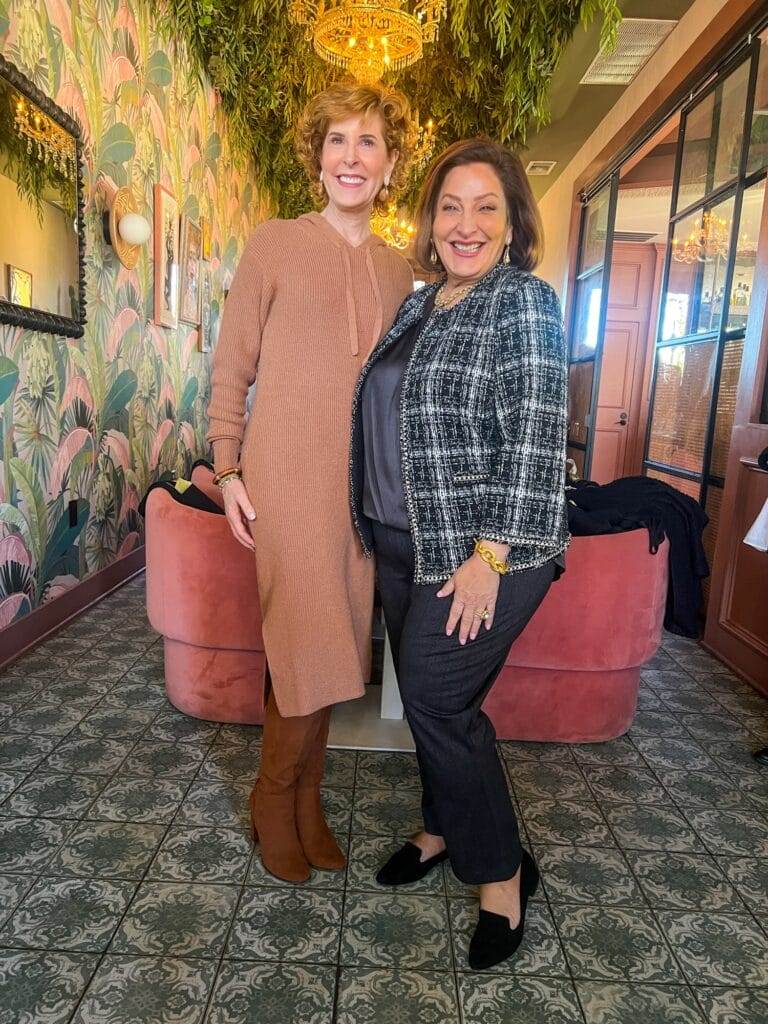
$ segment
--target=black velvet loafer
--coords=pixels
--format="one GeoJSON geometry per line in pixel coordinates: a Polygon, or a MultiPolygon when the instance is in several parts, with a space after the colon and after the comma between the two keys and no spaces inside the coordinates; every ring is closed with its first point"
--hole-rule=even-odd
{"type": "Polygon", "coordinates": [[[539,874],[537,866],[528,851],[524,850],[521,868],[520,901],[520,921],[516,928],[512,929],[507,916],[480,909],[478,923],[470,944],[468,959],[470,967],[474,970],[486,970],[506,960],[516,952],[523,939],[526,912],[528,900],[535,892],[539,881],[539,874]]]}
{"type": "Polygon", "coordinates": [[[395,886],[413,883],[425,877],[433,868],[448,858],[448,852],[444,851],[421,862],[421,850],[414,844],[408,841],[388,859],[376,875],[376,880],[380,885],[395,886]]]}

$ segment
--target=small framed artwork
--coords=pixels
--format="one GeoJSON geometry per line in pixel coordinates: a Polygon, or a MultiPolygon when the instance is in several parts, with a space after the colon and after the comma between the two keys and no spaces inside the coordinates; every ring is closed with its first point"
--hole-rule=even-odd
{"type": "Polygon", "coordinates": [[[32,307],[32,274],[8,263],[7,268],[7,289],[8,301],[13,304],[30,308],[32,307]]]}
{"type": "Polygon", "coordinates": [[[200,324],[201,294],[201,257],[202,233],[199,225],[184,215],[182,219],[180,297],[179,318],[183,321],[196,326],[200,324]]]}
{"type": "Polygon", "coordinates": [[[199,351],[206,353],[212,351],[212,316],[213,318],[211,275],[210,271],[207,267],[202,269],[201,278],[202,297],[201,302],[201,327],[199,333],[199,351]]]}
{"type": "Polygon", "coordinates": [[[208,218],[201,218],[202,245],[202,259],[205,261],[210,261],[212,257],[212,240],[211,223],[208,218]]]}
{"type": "Polygon", "coordinates": [[[178,205],[174,196],[161,185],[155,185],[154,194],[154,320],[156,324],[173,328],[178,327],[179,263],[179,220],[178,205]]]}

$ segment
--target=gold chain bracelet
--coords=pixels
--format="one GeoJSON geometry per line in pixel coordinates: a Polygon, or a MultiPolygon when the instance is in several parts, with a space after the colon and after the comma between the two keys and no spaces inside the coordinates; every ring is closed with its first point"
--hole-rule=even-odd
{"type": "Polygon", "coordinates": [[[500,575],[504,575],[509,572],[509,566],[506,562],[501,560],[494,554],[492,550],[485,545],[482,540],[476,540],[474,551],[492,569],[500,575]]]}

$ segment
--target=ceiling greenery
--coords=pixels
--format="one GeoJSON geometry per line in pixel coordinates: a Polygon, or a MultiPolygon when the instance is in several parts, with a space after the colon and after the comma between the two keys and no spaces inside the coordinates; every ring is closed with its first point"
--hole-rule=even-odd
{"type": "MultiPolygon", "coordinates": [[[[617,0],[449,0],[447,17],[441,25],[439,40],[426,48],[423,60],[389,79],[418,105],[422,121],[431,116],[436,122],[439,149],[457,139],[483,133],[514,147],[524,145],[527,132],[548,123],[548,83],[577,26],[602,15],[601,39],[604,45],[612,45],[621,15],[617,0]]],[[[313,199],[293,151],[292,130],[307,99],[339,77],[339,71],[317,58],[300,27],[288,21],[288,0],[160,0],[158,15],[163,31],[184,41],[191,56],[219,90],[237,149],[253,154],[260,186],[271,196],[280,217],[292,217],[313,207],[313,199]]],[[[402,200],[412,206],[419,183],[412,175],[402,200]]]]}

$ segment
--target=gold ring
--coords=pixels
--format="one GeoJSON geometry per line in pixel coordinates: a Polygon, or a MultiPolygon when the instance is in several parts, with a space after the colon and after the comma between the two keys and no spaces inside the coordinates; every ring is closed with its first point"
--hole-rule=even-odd
{"type": "Polygon", "coordinates": [[[491,614],[487,608],[482,611],[482,612],[478,613],[478,617],[483,621],[487,620],[491,614]]]}

